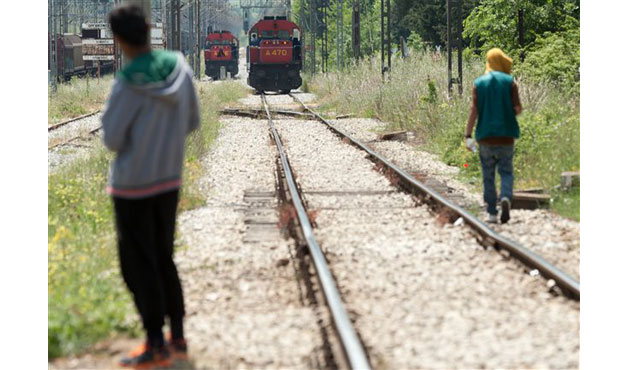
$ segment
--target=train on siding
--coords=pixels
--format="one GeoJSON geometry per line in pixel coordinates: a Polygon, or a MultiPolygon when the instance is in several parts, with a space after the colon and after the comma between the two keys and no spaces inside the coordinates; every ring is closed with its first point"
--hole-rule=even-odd
{"type": "Polygon", "coordinates": [[[248,84],[259,92],[272,91],[287,93],[301,86],[302,82],[301,76],[302,60],[302,37],[300,28],[294,23],[281,16],[266,16],[252,26],[249,32],[249,43],[246,54],[249,73],[248,78],[248,84]]]}
{"type": "Polygon", "coordinates": [[[224,69],[224,74],[230,73],[231,77],[237,76],[238,72],[239,46],[239,41],[230,31],[213,31],[208,34],[206,38],[206,43],[204,52],[205,66],[205,71],[206,75],[216,80],[220,77],[222,69],[224,69]]]}
{"type": "MultiPolygon", "coordinates": [[[[100,61],[84,60],[82,37],[76,34],[59,34],[56,38],[57,64],[57,77],[59,81],[69,81],[74,76],[83,77],[88,74],[92,76],[101,75],[113,72],[113,61],[100,61]]],[[[50,62],[48,57],[48,71],[51,67],[50,62]]]]}

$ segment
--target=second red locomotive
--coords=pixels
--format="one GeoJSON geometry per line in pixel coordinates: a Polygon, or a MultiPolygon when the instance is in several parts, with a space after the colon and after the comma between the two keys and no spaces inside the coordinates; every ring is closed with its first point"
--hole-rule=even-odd
{"type": "Polygon", "coordinates": [[[222,67],[225,73],[230,73],[231,77],[238,75],[238,40],[233,34],[228,31],[213,31],[208,34],[206,38],[206,48],[204,52],[205,60],[205,71],[206,75],[214,79],[220,78],[222,67]]]}
{"type": "Polygon", "coordinates": [[[249,31],[249,43],[247,53],[247,60],[249,68],[248,84],[259,92],[268,91],[280,91],[287,93],[301,86],[302,51],[301,32],[299,26],[283,17],[265,16],[263,20],[258,21],[249,31]]]}

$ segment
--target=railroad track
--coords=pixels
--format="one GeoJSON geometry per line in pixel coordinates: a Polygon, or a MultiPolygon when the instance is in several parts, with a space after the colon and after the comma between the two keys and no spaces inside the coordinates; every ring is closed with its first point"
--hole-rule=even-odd
{"type": "Polygon", "coordinates": [[[100,110],[96,110],[96,111],[83,115],[67,120],[54,124],[48,126],[48,132],[53,131],[72,122],[94,115],[100,112],[100,110]]]}
{"type": "Polygon", "coordinates": [[[370,365],[367,356],[360,339],[352,324],[348,314],[343,304],[341,297],[322,250],[313,234],[311,222],[303,203],[292,173],[285,150],[277,130],[274,125],[265,95],[261,94],[262,105],[268,120],[272,137],[277,147],[282,170],[286,183],[286,188],[291,199],[304,240],[309,250],[312,262],[315,269],[318,281],[332,319],[336,334],[341,345],[344,356],[349,367],[353,369],[369,369],[370,365]]]}
{"type": "Polygon", "coordinates": [[[363,143],[335,127],[326,120],[318,113],[311,109],[293,94],[287,94],[303,107],[303,111],[311,114],[331,131],[346,142],[366,152],[371,160],[377,164],[389,176],[397,179],[399,186],[430,205],[436,211],[447,212],[450,216],[451,221],[456,221],[459,217],[477,233],[479,242],[485,246],[504,250],[529,268],[538,272],[550,281],[550,287],[555,285],[569,298],[580,300],[580,283],[576,280],[537,254],[516,242],[505,237],[495,232],[482,221],[470,213],[449,200],[385,158],[363,143]]]}
{"type": "Polygon", "coordinates": [[[60,142],[48,146],[48,151],[57,147],[71,144],[75,141],[81,139],[85,139],[96,133],[103,128],[102,127],[101,125],[98,126],[90,130],[89,131],[87,135],[76,135],[70,138],[60,142]]]}

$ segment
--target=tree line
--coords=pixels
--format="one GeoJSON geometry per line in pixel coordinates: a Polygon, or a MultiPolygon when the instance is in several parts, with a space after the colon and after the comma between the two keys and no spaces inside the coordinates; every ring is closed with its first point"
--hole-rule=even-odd
{"type": "MultiPolygon", "coordinates": [[[[463,20],[463,38],[466,56],[482,55],[492,47],[500,47],[515,58],[515,69],[535,78],[544,78],[563,83],[571,84],[579,80],[579,34],[580,0],[461,0],[463,20]],[[522,11],[523,44],[520,44],[518,34],[519,11],[522,11]],[[520,55],[525,56],[522,63],[518,60],[520,55]]],[[[415,52],[440,46],[445,49],[447,36],[446,13],[446,0],[391,0],[391,31],[392,49],[397,50],[400,38],[405,39],[409,49],[415,52]]],[[[351,40],[351,11],[354,1],[359,1],[360,7],[361,54],[366,57],[379,54],[380,48],[380,28],[381,0],[344,0],[344,43],[342,47],[345,60],[350,62],[353,58],[351,40]]],[[[336,24],[337,10],[336,1],[329,2],[327,25],[319,24],[318,30],[326,29],[328,33],[328,65],[335,69],[336,61],[336,24]]],[[[321,4],[321,0],[294,0],[293,5],[295,20],[304,27],[311,23],[309,6],[321,4]],[[301,17],[301,6],[303,2],[305,18],[301,17]]],[[[452,9],[456,8],[460,1],[452,0],[452,9]]],[[[320,50],[320,38],[317,37],[317,50],[320,50]]]]}

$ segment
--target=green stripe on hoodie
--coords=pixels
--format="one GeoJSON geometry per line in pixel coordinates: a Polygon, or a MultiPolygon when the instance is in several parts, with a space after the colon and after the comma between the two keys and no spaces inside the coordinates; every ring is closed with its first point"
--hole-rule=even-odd
{"type": "Polygon", "coordinates": [[[165,81],[168,76],[173,72],[178,62],[178,58],[176,53],[163,50],[152,50],[152,51],[139,55],[128,65],[120,71],[119,78],[132,85],[145,85],[165,81]]]}

